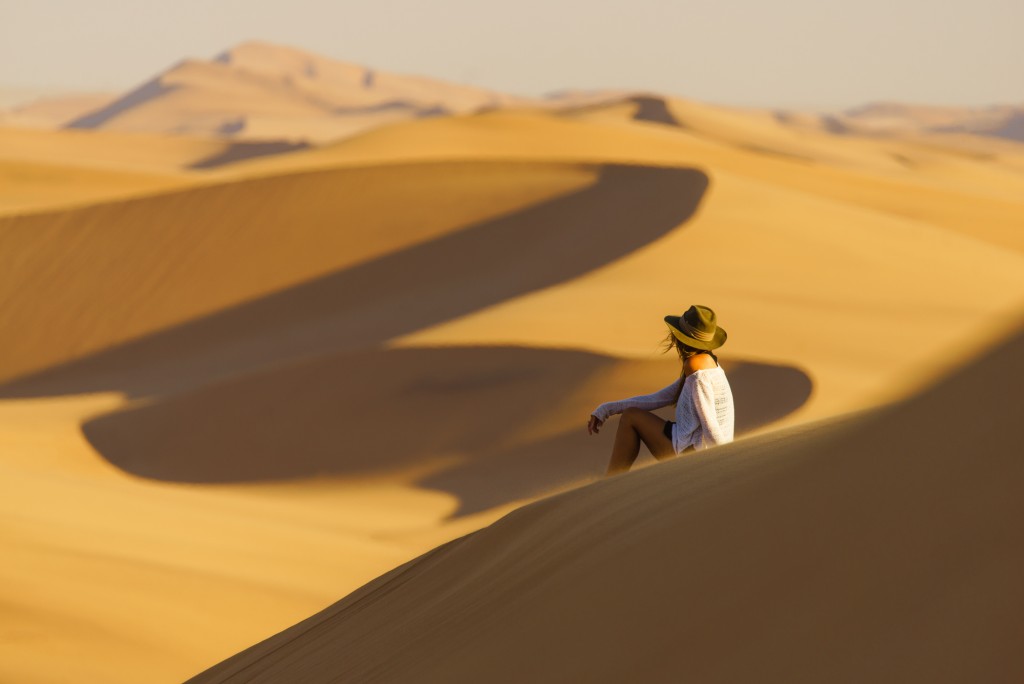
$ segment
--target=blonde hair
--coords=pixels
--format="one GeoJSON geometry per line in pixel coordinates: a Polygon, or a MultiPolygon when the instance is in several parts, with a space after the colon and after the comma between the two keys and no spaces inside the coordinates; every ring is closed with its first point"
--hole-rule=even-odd
{"type": "MultiPolygon", "coordinates": [[[[662,353],[666,353],[671,350],[675,349],[683,366],[680,371],[680,379],[685,375],[685,360],[697,354],[708,353],[718,364],[718,359],[712,350],[703,350],[694,348],[687,345],[677,338],[670,330],[663,342],[662,353]]],[[[680,385],[680,392],[681,394],[682,385],[680,385]]],[[[678,394],[676,399],[678,402],[678,394]]]]}
{"type": "Polygon", "coordinates": [[[663,342],[662,353],[666,353],[675,348],[681,362],[695,354],[704,353],[706,351],[693,348],[680,341],[670,330],[663,342]]]}

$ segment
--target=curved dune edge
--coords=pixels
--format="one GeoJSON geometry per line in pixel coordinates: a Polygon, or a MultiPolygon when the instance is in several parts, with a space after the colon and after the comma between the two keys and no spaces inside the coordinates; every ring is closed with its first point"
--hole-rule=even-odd
{"type": "MultiPolygon", "coordinates": [[[[594,166],[475,163],[315,173],[283,184],[264,180],[165,199],[164,224],[140,235],[123,208],[111,210],[118,223],[107,223],[102,212],[63,240],[35,240],[34,224],[0,226],[0,238],[33,245],[32,261],[62,264],[62,275],[87,284],[53,294],[66,336],[50,336],[57,313],[42,319],[36,306],[16,300],[2,315],[23,334],[9,341],[0,371],[23,376],[3,388],[6,397],[118,389],[135,395],[166,392],[194,377],[197,384],[305,356],[369,346],[577,277],[643,247],[686,224],[699,207],[710,179],[698,169],[617,165],[594,166]],[[259,191],[310,198],[308,203],[294,198],[276,210],[222,216],[215,209],[259,191]],[[154,249],[148,238],[160,235],[164,249],[154,249]],[[513,205],[498,214],[495,197],[513,205]],[[345,213],[342,225],[326,209],[345,213]]],[[[0,278],[0,290],[43,288],[48,270],[22,268],[0,278]]]]}
{"type": "MultiPolygon", "coordinates": [[[[669,384],[678,372],[678,360],[648,361],[625,360],[581,351],[499,346],[373,349],[334,355],[272,369],[98,416],[83,423],[82,432],[94,449],[114,465],[137,476],[179,482],[206,483],[289,481],[318,477],[339,477],[347,481],[385,477],[448,457],[450,462],[416,478],[416,486],[449,494],[460,504],[452,516],[464,516],[540,495],[594,474],[596,452],[606,459],[615,428],[597,438],[588,436],[582,424],[602,397],[630,396],[669,384]]],[[[740,412],[737,435],[777,422],[800,407],[811,394],[811,378],[794,367],[723,360],[740,412]]],[[[673,413],[669,406],[660,412],[667,420],[673,413]]]]}
{"type": "Polygon", "coordinates": [[[1024,676],[1018,641],[1024,622],[1024,549],[1019,542],[1024,509],[1024,465],[1015,433],[1024,396],[1024,327],[975,363],[904,403],[748,440],[597,483],[520,508],[487,528],[452,542],[394,570],[327,609],[189,680],[193,684],[218,682],[685,681],[819,681],[1012,682],[1024,676]]]}
{"type": "Polygon", "coordinates": [[[8,379],[87,355],[119,343],[351,267],[497,217],[583,189],[594,182],[599,169],[572,164],[468,163],[454,162],[326,171],[220,184],[61,212],[0,219],[0,295],[7,303],[0,312],[0,325],[20,332],[5,341],[0,378],[8,379]]]}
{"type": "MultiPolygon", "coordinates": [[[[814,379],[814,396],[784,421],[839,412],[877,384],[902,390],[914,369],[948,368],[975,353],[980,334],[1024,289],[1019,221],[1024,175],[1005,173],[1024,158],[1003,145],[985,154],[948,154],[937,141],[789,140],[774,130],[668,103],[686,130],[632,119],[637,111],[595,113],[594,123],[503,113],[402,126],[347,147],[264,159],[269,173],[300,172],[255,184],[219,183],[244,176],[251,161],[188,176],[219,184],[203,201],[191,192],[148,197],[108,209],[119,229],[101,249],[76,235],[77,214],[51,212],[47,218],[68,230],[52,243],[107,267],[92,281],[60,259],[39,259],[41,280],[10,287],[2,311],[25,307],[7,342],[51,364],[54,353],[101,353],[65,376],[61,371],[21,389],[70,391],[123,390],[211,399],[201,388],[234,373],[274,374],[284,357],[271,344],[288,338],[289,305],[305,302],[298,314],[331,312],[341,278],[331,279],[348,237],[319,222],[336,204],[339,177],[359,178],[371,219],[385,206],[379,228],[422,225],[426,216],[440,232],[461,230],[478,220],[456,212],[482,212],[482,221],[581,189],[597,177],[592,165],[617,162],[702,168],[714,182],[695,219],[622,259],[573,280],[399,339],[404,346],[463,338],[467,344],[502,343],[595,350],[618,357],[607,378],[600,371],[562,405],[583,444],[568,460],[586,457],[595,473],[604,465],[612,432],[587,437],[572,402],[624,396],[660,386],[661,376],[640,382],[628,357],[650,358],[663,328],[661,316],[692,296],[729,314],[730,343],[722,357],[796,364],[814,379]],[[685,290],[663,268],[691,249],[729,253],[736,277],[685,290]],[[291,199],[305,208],[263,235],[308,237],[309,253],[262,241],[254,253],[223,248],[221,228],[240,238],[291,199]],[[167,214],[188,224],[200,206],[208,212],[196,232],[156,231],[167,238],[125,255],[121,249],[167,214]],[[890,347],[866,376],[861,356],[877,339],[864,331],[882,331],[890,347]],[[125,322],[162,344],[118,347],[125,322]],[[425,173],[457,159],[476,160],[460,176],[425,173]],[[215,238],[202,274],[190,270],[205,237],[215,238]],[[204,359],[210,366],[149,365],[149,361],[204,359]],[[315,158],[329,167],[316,183],[304,175],[315,158]],[[110,274],[108,297],[93,297],[88,287],[110,274]],[[178,356],[182,339],[196,341],[199,354],[178,356]],[[238,312],[282,314],[260,328],[258,315],[247,319],[238,312]],[[253,353],[240,365],[231,344],[239,342],[253,353]],[[204,310],[224,313],[225,300],[233,315],[197,320],[204,310]],[[503,167],[528,162],[530,172],[506,174],[503,167]],[[386,163],[376,174],[351,166],[386,163]],[[293,288],[260,295],[270,275],[273,287],[293,288]],[[438,192],[449,181],[459,192],[438,192]],[[332,200],[302,204],[312,195],[332,200]],[[180,313],[180,329],[166,327],[180,313]]],[[[78,681],[175,681],[289,625],[418,553],[493,520],[518,504],[462,516],[492,496],[483,486],[468,504],[445,492],[481,483],[444,480],[452,461],[441,459],[379,477],[188,485],[132,477],[98,456],[80,432],[81,423],[120,407],[123,397],[111,394],[0,401],[0,512],[4,522],[0,576],[0,681],[28,682],[60,680],[72,662],[78,681]]],[[[110,168],[168,169],[207,156],[204,145],[163,146],[126,136],[110,149],[110,168]]],[[[504,438],[527,446],[557,434],[560,423],[522,423],[522,433],[504,438]]],[[[17,260],[31,251],[22,243],[0,249],[0,283],[18,273],[17,260]]],[[[316,337],[314,325],[297,334],[302,350],[318,352],[316,337]]],[[[90,141],[95,162],[105,162],[105,134],[90,141]]],[[[404,250],[416,239],[404,234],[379,254],[404,250]]],[[[699,271],[721,275],[720,263],[706,262],[699,271]]],[[[513,493],[527,478],[498,483],[513,493]]],[[[6,348],[0,366],[19,361],[6,348]]],[[[424,314],[410,328],[434,321],[424,314]]]]}
{"type": "Polygon", "coordinates": [[[69,164],[28,162],[0,159],[0,184],[4,188],[0,198],[0,216],[23,214],[41,210],[69,209],[76,206],[87,206],[92,203],[145,195],[176,189],[193,184],[192,180],[183,174],[162,173],[84,168],[69,164]]]}

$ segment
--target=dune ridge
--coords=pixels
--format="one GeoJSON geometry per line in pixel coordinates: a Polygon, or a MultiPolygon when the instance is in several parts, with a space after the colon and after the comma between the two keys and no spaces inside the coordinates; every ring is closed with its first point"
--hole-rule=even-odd
{"type": "MultiPolygon", "coordinates": [[[[523,204],[554,196],[588,182],[596,171],[574,165],[466,164],[455,163],[322,171],[206,186],[145,198],[96,205],[69,212],[0,219],[0,257],[11,264],[0,277],[0,290],[9,297],[2,313],[6,324],[22,332],[8,343],[0,374],[6,380],[77,358],[166,327],[191,321],[219,310],[305,282],[307,289],[333,272],[386,257],[393,250],[412,247],[523,204]],[[14,292],[32,290],[50,297],[54,319],[40,320],[31,301],[13,297],[14,292]],[[49,276],[57,269],[80,286],[67,289],[49,276]],[[56,325],[70,334],[55,338],[48,333],[56,325]],[[383,214],[373,209],[388,202],[394,209],[383,214]],[[260,196],[266,204],[254,205],[246,200],[260,196]]],[[[306,313],[315,318],[329,313],[341,300],[306,298],[306,313]]],[[[394,289],[380,273],[352,286],[394,289]]],[[[570,218],[573,207],[586,209],[591,192],[562,210],[562,218],[570,218]]],[[[221,327],[210,331],[240,342],[239,335],[221,327]]],[[[302,311],[288,306],[279,313],[294,320],[302,311]]],[[[493,230],[515,231],[518,224],[494,224],[493,230]]],[[[332,293],[357,303],[355,291],[332,293]]],[[[265,320],[250,317],[250,322],[268,328],[265,320]]]]}
{"type": "Polygon", "coordinates": [[[1018,411],[1024,397],[1018,378],[1024,374],[1024,323],[1019,316],[1013,334],[979,361],[905,403],[743,441],[594,484],[523,507],[482,530],[453,541],[398,568],[314,616],[188,680],[192,684],[215,682],[321,682],[792,681],[1014,682],[1024,676],[1018,638],[1024,628],[1024,548],[1019,544],[1024,478],[1018,411]],[[960,425],[965,429],[935,430],[935,424],[960,425]]]}
{"type": "Polygon", "coordinates": [[[261,41],[246,41],[207,60],[187,58],[117,99],[65,124],[71,128],[158,132],[252,139],[322,140],[337,138],[389,122],[468,111],[489,106],[531,102],[530,98],[510,96],[480,88],[458,85],[424,77],[391,74],[355,64],[349,64],[293,48],[261,41]]]}
{"type": "MultiPolygon", "coordinates": [[[[744,441],[763,433],[887,401],[969,361],[1024,301],[1020,221],[1024,156],[1014,142],[963,134],[837,135],[778,122],[772,115],[637,93],[605,93],[477,113],[399,121],[316,149],[248,139],[244,128],[209,138],[106,130],[0,131],[0,160],[99,171],[91,206],[67,209],[57,187],[28,215],[0,219],[0,323],[10,332],[0,343],[0,545],[0,681],[177,682],[317,611],[398,565],[542,496],[590,482],[604,470],[613,430],[587,436],[582,421],[598,402],[658,389],[679,373],[673,358],[657,356],[664,315],[696,301],[716,306],[731,337],[722,359],[735,383],[744,441]],[[142,190],[128,187],[133,173],[173,176],[188,185],[142,190]],[[886,352],[863,364],[873,334],[883,334],[886,352]],[[424,445],[402,442],[406,425],[423,429],[424,445]]],[[[150,101],[229,86],[273,122],[276,93],[297,93],[286,77],[303,65],[273,54],[267,64],[183,64],[183,88],[150,101]]],[[[315,93],[286,106],[317,108],[315,93]]]]}
{"type": "Polygon", "coordinates": [[[893,102],[872,102],[843,112],[834,119],[839,127],[859,132],[891,134],[897,132],[920,131],[938,133],[967,133],[1024,142],[1024,105],[994,105],[986,107],[964,107],[916,105],[893,102]]]}
{"type": "Polygon", "coordinates": [[[20,128],[37,128],[50,129],[58,127],[89,112],[109,104],[117,95],[110,93],[31,93],[27,92],[22,95],[14,92],[9,95],[0,89],[0,126],[16,126],[20,128]],[[8,97],[18,100],[7,106],[8,97]]]}

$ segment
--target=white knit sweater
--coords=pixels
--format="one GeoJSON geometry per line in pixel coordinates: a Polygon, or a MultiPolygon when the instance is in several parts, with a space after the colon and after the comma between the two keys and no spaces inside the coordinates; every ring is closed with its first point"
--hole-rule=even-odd
{"type": "Polygon", "coordinates": [[[610,416],[622,413],[628,406],[651,410],[669,405],[675,400],[676,394],[683,383],[676,406],[676,422],[672,430],[672,443],[677,455],[692,444],[696,450],[733,441],[734,435],[734,409],[731,389],[723,369],[718,366],[714,368],[696,370],[684,379],[678,377],[673,383],[654,393],[601,404],[592,413],[603,422],[610,416]]]}

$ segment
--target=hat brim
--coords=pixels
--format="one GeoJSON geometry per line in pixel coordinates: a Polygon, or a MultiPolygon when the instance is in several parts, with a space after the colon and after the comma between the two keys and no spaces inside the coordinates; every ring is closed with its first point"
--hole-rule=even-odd
{"type": "Polygon", "coordinates": [[[683,332],[680,328],[680,316],[669,315],[664,317],[664,320],[670,329],[674,337],[691,347],[703,350],[713,350],[723,345],[727,338],[727,334],[725,330],[718,325],[713,339],[708,341],[702,341],[692,337],[683,332]]]}

